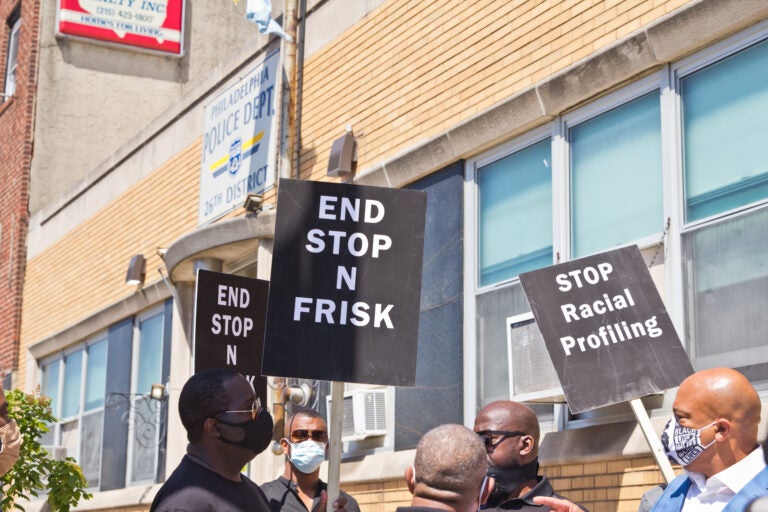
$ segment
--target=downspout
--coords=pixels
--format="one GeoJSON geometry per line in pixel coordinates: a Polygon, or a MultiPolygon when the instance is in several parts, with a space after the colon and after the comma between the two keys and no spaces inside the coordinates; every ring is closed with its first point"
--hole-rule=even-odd
{"type": "Polygon", "coordinates": [[[296,115],[297,67],[296,63],[297,14],[298,0],[284,0],[284,30],[291,37],[291,41],[283,40],[283,62],[284,82],[282,98],[282,127],[281,131],[280,178],[294,178],[293,166],[296,141],[296,115]]]}
{"type": "Polygon", "coordinates": [[[296,110],[295,129],[294,150],[295,154],[294,158],[295,164],[295,177],[300,180],[300,163],[302,142],[301,137],[302,110],[303,104],[303,74],[304,58],[306,23],[306,4],[307,0],[299,0],[299,25],[297,45],[296,96],[296,110]]]}

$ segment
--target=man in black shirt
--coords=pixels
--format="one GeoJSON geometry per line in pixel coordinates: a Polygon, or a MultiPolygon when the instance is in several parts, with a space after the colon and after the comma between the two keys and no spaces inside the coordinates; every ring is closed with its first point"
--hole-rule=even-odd
{"type": "Polygon", "coordinates": [[[488,460],[488,476],[493,477],[495,482],[494,489],[483,510],[519,510],[525,512],[545,512],[549,507],[540,505],[545,502],[536,502],[532,499],[538,496],[563,498],[555,493],[547,478],[538,474],[538,450],[540,435],[538,419],[533,411],[527,406],[521,403],[509,401],[497,401],[489,404],[481,410],[475,420],[474,431],[484,442],[488,460]]]}
{"type": "Polygon", "coordinates": [[[480,439],[469,429],[461,425],[448,424],[437,427],[426,433],[418,443],[413,466],[406,469],[405,476],[408,487],[413,495],[411,507],[399,507],[396,512],[476,512],[487,497],[492,487],[492,482],[486,476],[487,464],[484,447],[480,439]]]}
{"type": "MultiPolygon", "coordinates": [[[[327,500],[327,484],[319,478],[320,465],[325,458],[328,445],[328,434],[326,421],[317,411],[310,409],[299,409],[285,422],[284,437],[280,441],[285,457],[285,467],[283,475],[277,479],[262,485],[262,489],[268,500],[271,512],[325,512],[327,500]]],[[[340,491],[340,496],[334,505],[335,509],[342,509],[346,512],[361,512],[355,499],[343,491],[340,491]]]]}
{"type": "Polygon", "coordinates": [[[179,399],[179,413],[189,441],[186,456],[158,492],[149,512],[269,512],[266,498],[257,485],[239,471],[270,444],[273,424],[270,414],[262,408],[251,386],[243,376],[229,369],[209,369],[192,376],[183,387],[179,399]]]}

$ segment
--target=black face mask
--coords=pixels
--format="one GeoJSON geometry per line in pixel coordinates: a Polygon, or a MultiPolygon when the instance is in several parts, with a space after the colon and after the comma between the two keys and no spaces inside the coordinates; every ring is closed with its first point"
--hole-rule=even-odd
{"type": "Polygon", "coordinates": [[[484,508],[494,507],[509,498],[511,493],[523,483],[537,478],[539,465],[537,459],[527,464],[521,465],[514,465],[506,467],[489,466],[487,473],[488,477],[493,477],[495,481],[495,485],[491,494],[484,508]]]}
{"type": "Polygon", "coordinates": [[[262,410],[259,414],[256,420],[251,420],[241,423],[234,423],[221,420],[216,420],[226,425],[239,428],[243,430],[245,434],[244,438],[239,441],[234,441],[227,439],[223,436],[219,437],[221,441],[253,451],[257,454],[263,452],[269,445],[271,441],[273,428],[273,421],[271,415],[266,410],[262,410]]]}

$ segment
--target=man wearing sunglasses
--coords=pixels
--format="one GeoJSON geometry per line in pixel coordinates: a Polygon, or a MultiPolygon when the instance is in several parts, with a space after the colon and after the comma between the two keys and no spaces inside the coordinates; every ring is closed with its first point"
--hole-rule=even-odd
{"type": "MultiPolygon", "coordinates": [[[[284,473],[277,479],[261,486],[266,495],[272,512],[325,512],[327,500],[327,484],[319,478],[320,466],[326,456],[328,445],[328,431],[326,421],[316,410],[302,408],[294,413],[285,423],[284,436],[280,441],[286,459],[284,473]]],[[[359,507],[355,499],[341,490],[340,495],[333,507],[340,512],[359,512],[359,507]]]]}
{"type": "Polygon", "coordinates": [[[524,512],[542,512],[547,509],[534,502],[533,498],[539,496],[563,498],[555,493],[547,478],[538,474],[538,451],[540,435],[538,419],[532,409],[521,403],[509,401],[497,401],[489,404],[480,411],[475,420],[474,431],[482,440],[485,446],[488,462],[488,476],[493,477],[495,481],[494,489],[483,508],[498,510],[520,510],[524,512]]]}
{"type": "Polygon", "coordinates": [[[270,512],[266,497],[257,485],[241,473],[241,468],[270,445],[273,423],[270,414],[262,408],[250,384],[242,375],[229,369],[208,369],[192,376],[183,387],[179,397],[179,416],[186,430],[189,442],[186,455],[158,492],[149,512],[270,512]]]}

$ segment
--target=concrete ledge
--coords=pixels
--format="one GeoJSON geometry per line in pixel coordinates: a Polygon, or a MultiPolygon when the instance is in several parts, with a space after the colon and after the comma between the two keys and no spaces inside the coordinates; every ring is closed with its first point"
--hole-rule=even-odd
{"type": "Polygon", "coordinates": [[[605,49],[579,64],[551,77],[537,87],[545,114],[549,116],[557,115],[621,84],[659,67],[664,63],[657,60],[652,51],[645,33],[640,33],[605,49]]]}
{"type": "Polygon", "coordinates": [[[649,43],[657,59],[662,62],[670,62],[683,57],[714,42],[752,25],[768,17],[768,3],[763,0],[701,0],[680,11],[663,18],[646,29],[649,43]]]}
{"type": "Polygon", "coordinates": [[[123,319],[131,316],[170,297],[172,292],[164,280],[160,280],[139,290],[126,298],[112,304],[74,325],[69,327],[30,346],[29,353],[37,360],[62,350],[75,343],[83,340],[123,319]]]}
{"type": "Polygon", "coordinates": [[[255,253],[258,239],[270,238],[274,237],[275,223],[275,210],[265,210],[256,215],[248,215],[214,223],[198,229],[183,236],[170,245],[165,255],[165,262],[172,282],[195,281],[193,266],[194,259],[206,257],[215,258],[225,261],[234,261],[243,257],[248,253],[255,253]]]}

